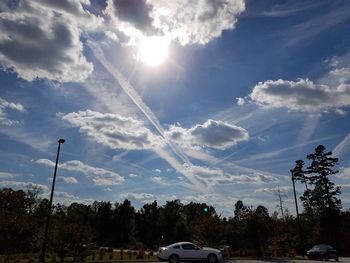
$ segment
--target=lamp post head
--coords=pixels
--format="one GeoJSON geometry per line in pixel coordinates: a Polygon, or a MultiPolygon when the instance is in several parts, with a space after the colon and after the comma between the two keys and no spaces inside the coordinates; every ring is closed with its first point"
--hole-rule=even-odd
{"type": "Polygon", "coordinates": [[[65,143],[66,140],[64,139],[60,139],[59,138],[58,143],[62,144],[65,143]]]}

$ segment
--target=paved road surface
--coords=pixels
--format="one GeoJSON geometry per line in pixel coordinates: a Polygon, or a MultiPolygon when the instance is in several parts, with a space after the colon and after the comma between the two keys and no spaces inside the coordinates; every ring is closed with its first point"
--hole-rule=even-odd
{"type": "MultiPolygon", "coordinates": [[[[244,260],[226,260],[225,263],[271,263],[269,262],[274,263],[318,263],[322,261],[318,261],[303,259],[298,259],[294,260],[286,259],[265,260],[246,260],[242,259],[244,260]]],[[[350,263],[350,258],[344,258],[340,257],[339,260],[339,262],[350,263]]],[[[328,261],[331,262],[336,262],[334,261],[328,261]]]]}

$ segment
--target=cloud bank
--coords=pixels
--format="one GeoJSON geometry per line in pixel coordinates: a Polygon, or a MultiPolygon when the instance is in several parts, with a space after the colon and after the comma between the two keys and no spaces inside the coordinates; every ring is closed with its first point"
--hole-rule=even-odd
{"type": "Polygon", "coordinates": [[[243,0],[224,0],[216,1],[200,0],[196,1],[186,0],[175,0],[171,1],[157,0],[121,1],[109,0],[105,13],[108,16],[114,21],[119,31],[123,32],[127,36],[133,38],[131,42],[143,35],[165,35],[173,39],[177,39],[182,45],[191,44],[205,44],[209,42],[213,39],[220,36],[224,30],[230,30],[234,28],[238,17],[245,9],[245,4],[243,0]]]}
{"type": "MultiPolygon", "coordinates": [[[[124,182],[124,178],[117,173],[101,168],[93,167],[83,163],[77,160],[71,160],[60,164],[60,169],[74,172],[78,172],[82,173],[92,180],[96,185],[103,186],[118,185],[124,182]]],[[[40,159],[36,161],[36,163],[50,167],[55,167],[55,163],[47,159],[40,159]]],[[[69,178],[70,183],[75,182],[75,181],[69,178]]],[[[67,184],[67,176],[65,181],[67,184]]]]}
{"type": "Polygon", "coordinates": [[[0,124],[6,125],[9,126],[13,124],[18,123],[18,121],[12,120],[8,118],[7,114],[7,110],[13,110],[21,112],[25,111],[24,107],[23,105],[19,103],[9,102],[7,100],[0,98],[0,124]]]}
{"type": "Polygon", "coordinates": [[[268,80],[263,82],[259,82],[253,89],[249,96],[252,101],[264,106],[274,108],[286,108],[289,110],[303,112],[311,114],[317,114],[332,111],[343,114],[345,109],[350,107],[350,51],[341,56],[335,56],[328,60],[329,71],[320,78],[317,83],[307,79],[299,79],[295,81],[290,81],[281,79],[275,80],[268,80]]]}
{"type": "Polygon", "coordinates": [[[80,36],[83,31],[88,29],[88,25],[98,24],[97,18],[83,9],[82,2],[87,3],[89,1],[70,1],[66,0],[60,1],[31,1],[21,0],[13,4],[3,2],[0,6],[0,64],[5,68],[16,72],[20,78],[31,81],[37,78],[45,78],[64,82],[71,81],[80,81],[86,79],[88,75],[92,72],[93,65],[87,61],[83,53],[83,45],[80,40],[80,36]]]}
{"type": "Polygon", "coordinates": [[[138,150],[151,149],[162,145],[163,143],[161,137],[154,135],[150,130],[145,127],[143,122],[134,119],[130,117],[123,117],[116,114],[95,112],[95,111],[88,110],[86,111],[73,112],[63,116],[62,119],[66,121],[75,127],[79,127],[79,131],[87,135],[96,141],[112,149],[138,150]]]}
{"type": "Polygon", "coordinates": [[[317,84],[307,79],[300,79],[296,81],[289,81],[280,79],[275,81],[271,80],[259,83],[254,87],[252,92],[250,95],[251,99],[257,103],[272,108],[286,108],[290,110],[304,112],[312,114],[327,112],[331,110],[336,110],[350,106],[350,85],[342,83],[335,87],[331,87],[324,84],[317,84]]]}
{"type": "Polygon", "coordinates": [[[171,140],[175,143],[180,144],[185,147],[199,147],[203,148],[207,147],[222,150],[224,150],[233,146],[242,141],[246,141],[249,137],[248,133],[244,128],[240,127],[221,121],[217,121],[209,119],[205,123],[201,124],[197,124],[190,129],[186,129],[179,126],[171,125],[165,135],[171,140]]]}

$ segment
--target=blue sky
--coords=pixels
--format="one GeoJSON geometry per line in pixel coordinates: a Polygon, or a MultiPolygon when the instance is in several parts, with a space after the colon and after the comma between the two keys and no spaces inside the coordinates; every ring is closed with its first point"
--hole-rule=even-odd
{"type": "MultiPolygon", "coordinates": [[[[343,209],[350,209],[350,123],[349,118],[350,94],[350,3],[346,1],[249,1],[240,0],[196,1],[179,0],[173,1],[148,0],[110,1],[53,1],[7,1],[0,3],[0,187],[24,188],[37,183],[43,190],[43,196],[48,196],[59,137],[67,140],[62,144],[55,200],[65,204],[98,200],[122,201],[127,197],[137,208],[156,199],[161,204],[168,200],[179,199],[183,202],[206,202],[216,207],[218,213],[232,217],[235,201],[240,200],[249,205],[263,204],[272,212],[277,209],[276,192],[278,188],[285,194],[285,205],[293,215],[294,211],[290,172],[296,159],[304,159],[317,145],[322,144],[339,158],[339,173],[331,179],[342,188],[343,209]]],[[[298,185],[298,192],[302,193],[303,187],[298,185]]]]}

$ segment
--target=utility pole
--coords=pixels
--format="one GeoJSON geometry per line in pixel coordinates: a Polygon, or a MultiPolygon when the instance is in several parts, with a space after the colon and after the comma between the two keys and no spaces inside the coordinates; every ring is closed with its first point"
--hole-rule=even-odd
{"type": "Polygon", "coordinates": [[[302,255],[304,258],[305,253],[304,249],[303,238],[301,226],[299,214],[297,199],[296,194],[294,178],[294,169],[290,170],[292,177],[293,188],[294,194],[295,204],[296,208],[297,218],[299,232],[300,244],[301,242],[302,255]]]}
{"type": "Polygon", "coordinates": [[[282,196],[282,193],[279,187],[279,185],[277,191],[276,189],[278,200],[276,201],[279,201],[279,205],[276,207],[279,207],[281,212],[282,219],[285,220],[284,214],[283,203],[282,197],[287,197],[286,196],[285,194],[282,196]]]}
{"type": "Polygon", "coordinates": [[[58,146],[56,160],[53,179],[52,185],[50,198],[48,212],[46,220],[45,230],[43,243],[41,252],[40,257],[40,263],[44,263],[45,261],[45,255],[46,251],[48,234],[50,218],[51,214],[51,210],[53,197],[55,185],[57,169],[60,151],[60,147],[65,141],[65,139],[59,139],[58,142],[58,146]]]}

